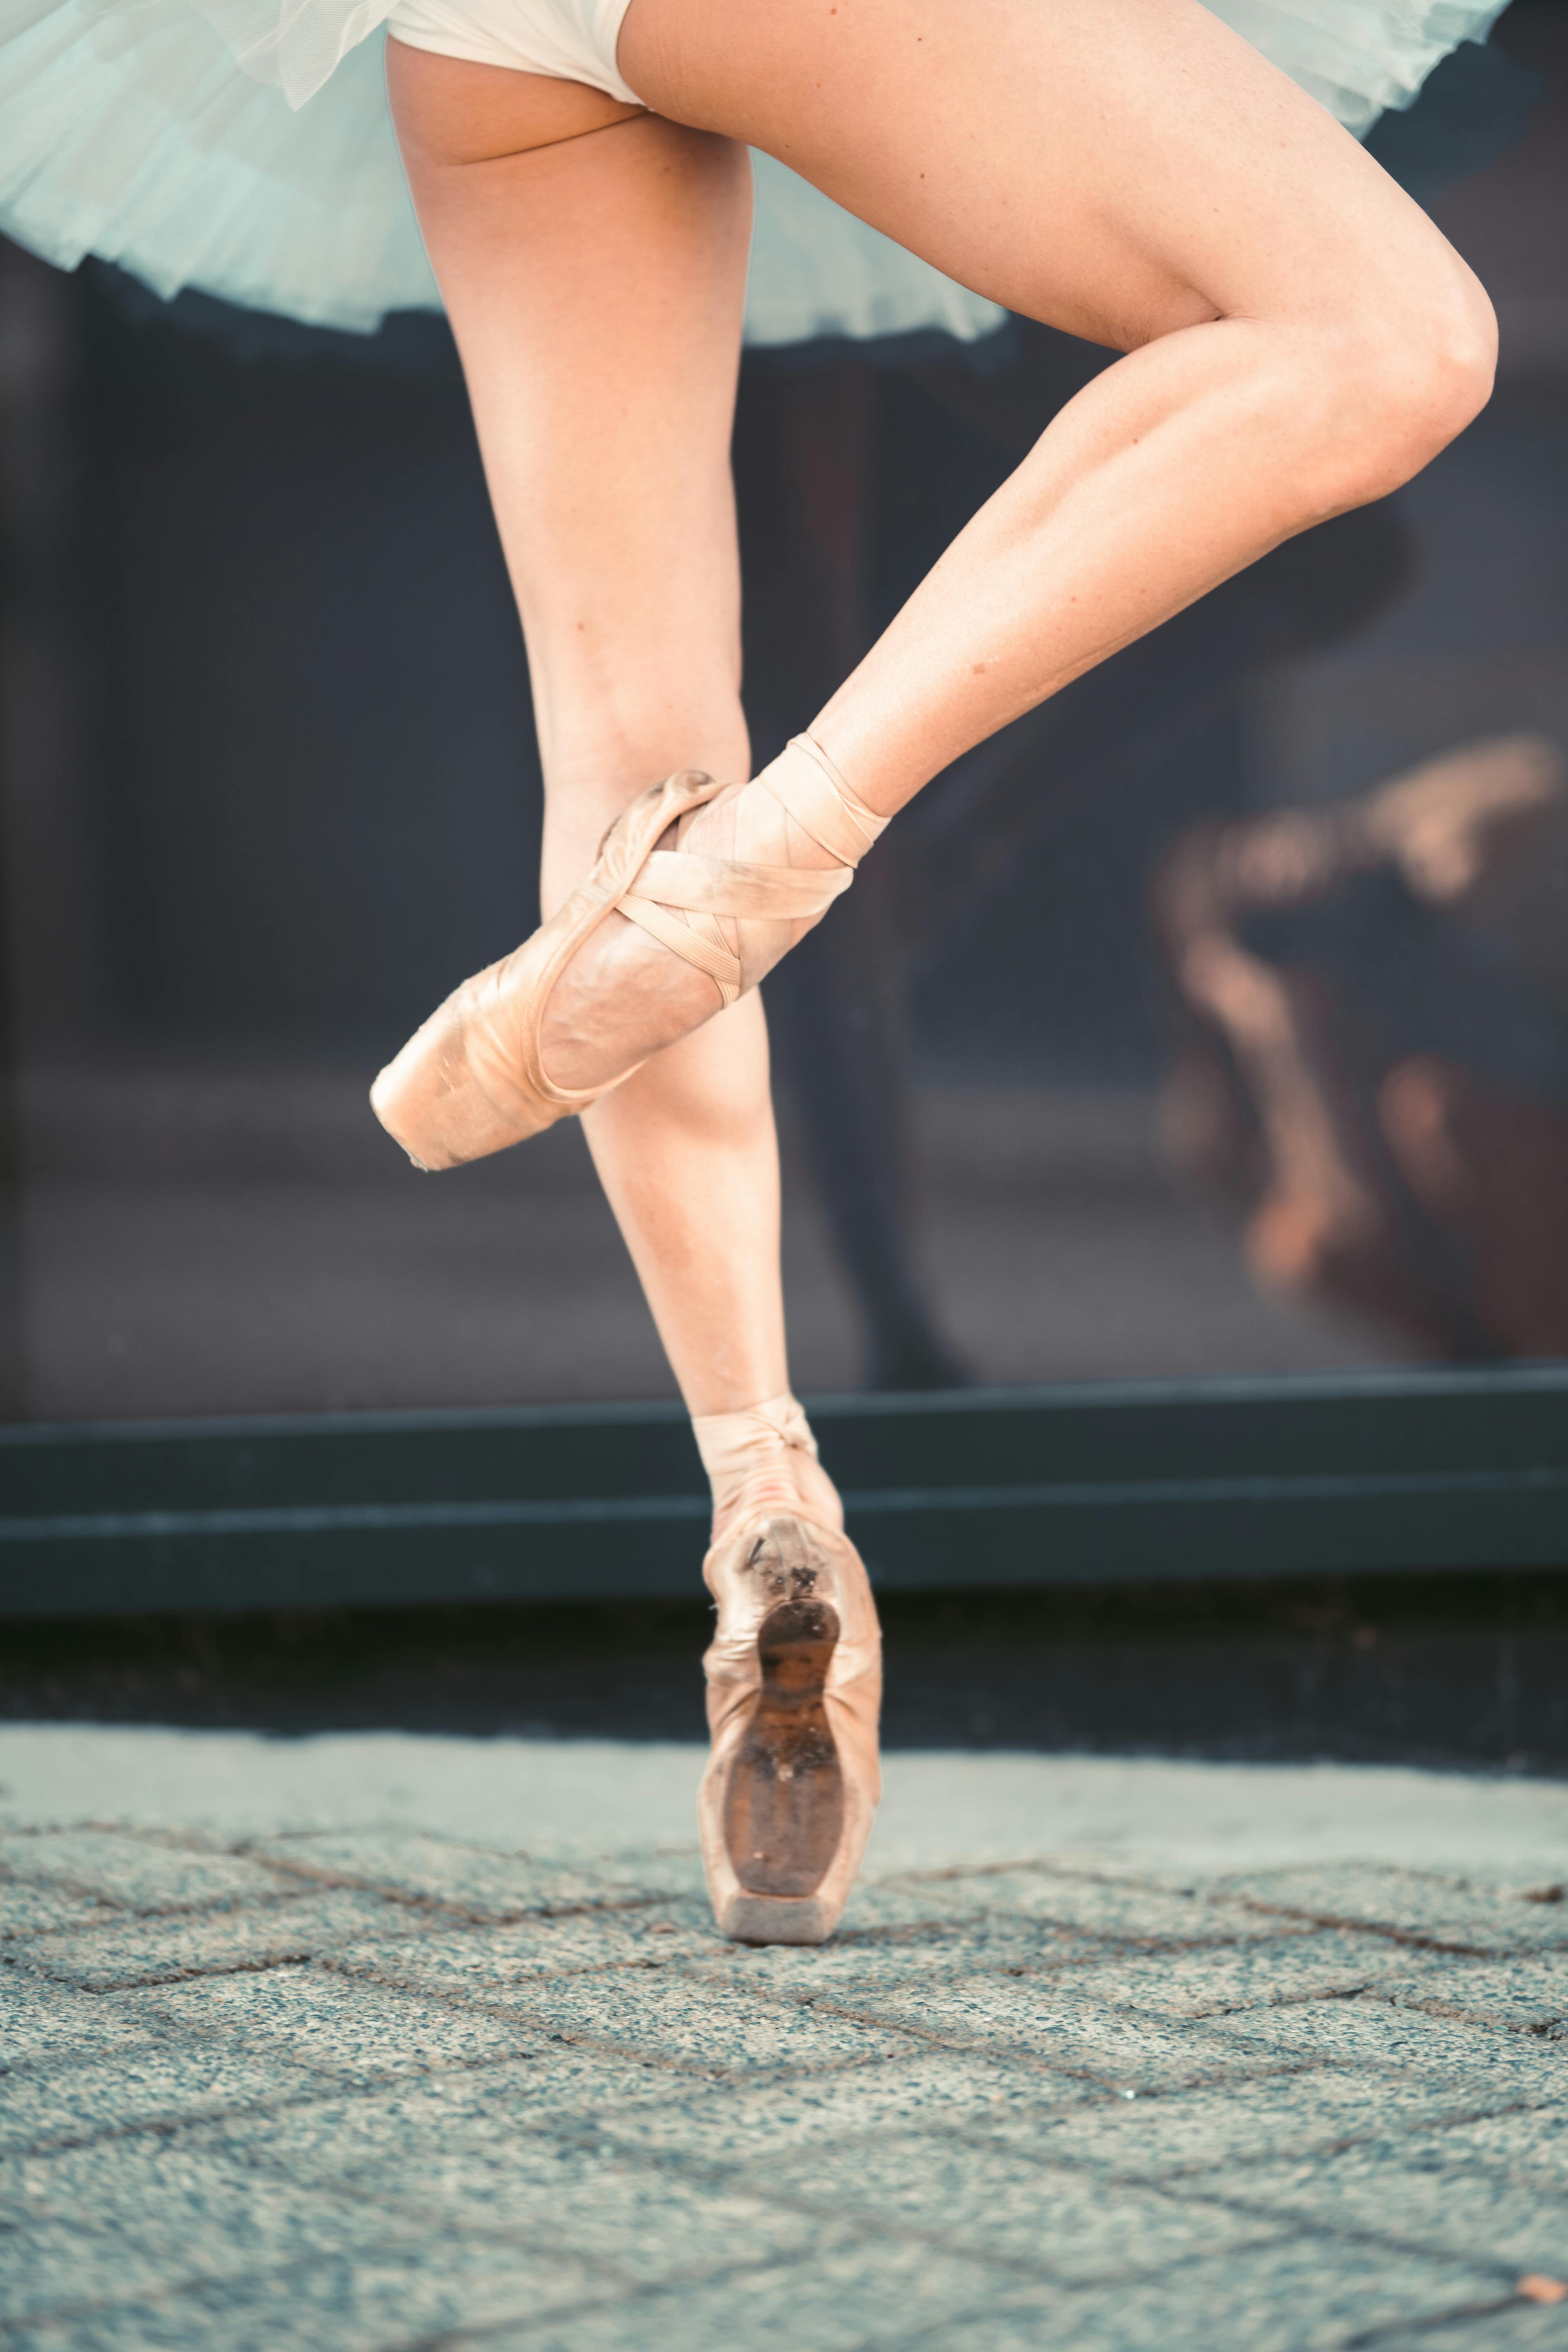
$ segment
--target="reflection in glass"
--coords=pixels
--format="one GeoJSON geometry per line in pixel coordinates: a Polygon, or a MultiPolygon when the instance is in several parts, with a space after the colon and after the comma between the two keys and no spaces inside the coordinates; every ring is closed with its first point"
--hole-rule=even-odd
{"type": "MultiPolygon", "coordinates": [[[[1568,22],[1543,0],[1516,0],[1475,75],[1480,112],[1451,77],[1390,131],[1403,170],[1499,299],[1503,368],[1492,409],[1405,492],[1288,545],[960,763],[913,804],[840,908],[766,985],[788,1164],[786,1264],[797,1384],[805,1389],[1219,1373],[1568,1353],[1568,22]]],[[[521,653],[445,330],[410,318],[374,342],[302,333],[188,302],[174,320],[100,269],[67,281],[11,253],[0,271],[5,824],[13,1154],[0,1244],[6,1415],[84,1417],[669,1394],[669,1381],[614,1227],[571,1131],[430,1185],[410,1175],[364,1108],[367,1076],[451,982],[511,945],[532,919],[540,795],[521,653]]],[[[745,561],[748,709],[760,761],[818,703],[956,527],[1106,355],[1020,323],[963,359],[932,345],[748,360],[735,446],[745,561]]]]}

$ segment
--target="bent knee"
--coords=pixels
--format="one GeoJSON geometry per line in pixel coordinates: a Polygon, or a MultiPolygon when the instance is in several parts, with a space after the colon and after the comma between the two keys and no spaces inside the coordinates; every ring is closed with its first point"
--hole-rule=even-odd
{"type": "Polygon", "coordinates": [[[1490,397],[1497,366],[1498,333],[1495,311],[1480,283],[1458,256],[1447,255],[1447,265],[1423,293],[1412,315],[1395,330],[1384,358],[1388,404],[1394,414],[1394,456],[1403,454],[1412,473],[1437,454],[1473,421],[1490,397]]]}
{"type": "Polygon", "coordinates": [[[1497,362],[1497,324],[1490,300],[1468,266],[1445,247],[1420,281],[1368,308],[1331,334],[1328,365],[1337,380],[1338,430],[1329,462],[1328,495],[1335,510],[1384,496],[1412,478],[1469,425],[1490,398],[1497,362]]]}

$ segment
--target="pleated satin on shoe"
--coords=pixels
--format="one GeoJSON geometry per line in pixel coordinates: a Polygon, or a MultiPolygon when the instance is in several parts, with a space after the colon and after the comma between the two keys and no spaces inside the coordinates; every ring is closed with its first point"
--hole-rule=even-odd
{"type": "Polygon", "coordinates": [[[735,1431],[738,1479],[726,1496],[722,1470],[714,1476],[721,1531],[704,1563],[703,1574],[718,1606],[718,1627],[705,1659],[711,1752],[698,1801],[704,1869],[716,1921],[726,1937],[752,1943],[819,1944],[837,1925],[862,1859],[879,1794],[878,1733],[881,1687],[880,1630],[863,1562],[842,1529],[840,1507],[797,1403],[786,1397],[747,1413],[695,1424],[711,1473],[727,1429],[735,1431]],[[778,1433],[774,1448],[752,1445],[753,1468],[744,1469],[746,1423],[771,1420],[778,1433]]]}

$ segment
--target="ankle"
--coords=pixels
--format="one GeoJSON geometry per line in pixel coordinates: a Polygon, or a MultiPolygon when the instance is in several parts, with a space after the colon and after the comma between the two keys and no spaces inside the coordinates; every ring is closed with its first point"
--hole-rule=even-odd
{"type": "Polygon", "coordinates": [[[692,1428],[710,1485],[713,1503],[712,1541],[717,1544],[754,1518],[774,1512],[795,1513],[841,1532],[844,1518],[837,1490],[818,1462],[816,1440],[798,1401],[789,1392],[728,1414],[692,1417],[692,1428]]]}

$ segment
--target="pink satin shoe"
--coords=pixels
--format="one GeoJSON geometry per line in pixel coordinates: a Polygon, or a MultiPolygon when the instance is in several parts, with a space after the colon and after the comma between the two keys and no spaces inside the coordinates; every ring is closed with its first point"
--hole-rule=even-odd
{"type": "Polygon", "coordinates": [[[705,1875],[718,1927],[732,1941],[817,1945],[834,1932],[860,1865],[879,1795],[878,1730],[881,1688],[880,1629],[864,1564],[842,1528],[842,1509],[798,1403],[787,1395],[745,1412],[698,1420],[693,1425],[715,1488],[719,1532],[702,1570],[718,1608],[718,1629],[704,1661],[712,1751],[698,1800],[705,1875]]]}
{"type": "Polygon", "coordinates": [[[555,981],[594,930],[617,910],[713,982],[715,1013],[757,983],[789,948],[798,923],[815,920],[851,884],[855,865],[887,823],[861,803],[818,745],[801,736],[749,786],[723,784],[696,771],[680,772],[639,795],[610,828],[589,878],[511,955],[460,985],[374,1080],[370,1100],[378,1118],[422,1170],[443,1170],[510,1147],[587,1108],[642,1066],[639,1061],[592,1088],[557,1087],[542,1066],[542,1025],[555,981]],[[727,793],[731,856],[693,854],[680,846],[695,813],[727,793]],[[833,868],[790,865],[790,820],[838,863],[833,868]],[[656,845],[673,825],[675,848],[656,845]]]}

